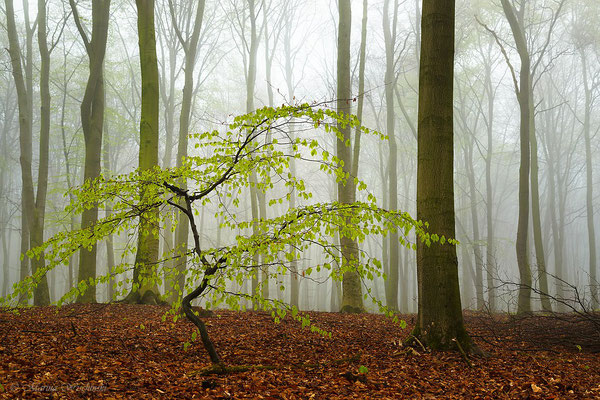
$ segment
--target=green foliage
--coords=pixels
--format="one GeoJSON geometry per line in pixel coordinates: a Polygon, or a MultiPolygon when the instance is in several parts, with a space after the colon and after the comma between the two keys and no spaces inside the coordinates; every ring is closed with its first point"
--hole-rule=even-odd
{"type": "MultiPolygon", "coordinates": [[[[125,234],[133,236],[145,220],[144,226],[163,226],[164,218],[171,218],[173,229],[178,222],[177,213],[151,212],[157,209],[175,208],[187,214],[195,240],[187,252],[186,287],[175,289],[179,299],[173,304],[172,315],[177,320],[182,296],[197,287],[199,282],[206,281],[206,290],[202,294],[209,308],[225,305],[232,310],[244,310],[246,300],[271,312],[276,323],[288,315],[322,335],[331,335],[312,325],[310,319],[295,308],[277,300],[263,298],[260,284],[256,292],[248,294],[228,290],[232,283],[241,286],[244,281],[260,273],[262,268],[268,266],[269,280],[290,273],[290,264],[299,259],[310,246],[320,246],[324,261],[305,270],[303,276],[308,277],[315,271],[327,270],[333,279],[339,279],[350,269],[357,271],[364,281],[383,276],[381,261],[360,250],[359,259],[343,264],[332,238],[338,235],[362,242],[370,235],[386,236],[394,231],[399,233],[400,243],[410,248],[417,246],[407,238],[411,232],[428,245],[434,242],[457,244],[454,240],[427,233],[425,224],[400,211],[381,209],[365,183],[353,177],[362,200],[351,204],[314,201],[313,195],[303,180],[290,173],[290,159],[318,164],[320,171],[344,182],[351,178],[342,168],[342,163],[316,140],[300,136],[292,140],[285,130],[293,124],[296,132],[301,132],[300,128],[321,130],[341,138],[338,124],[362,129],[363,134],[376,135],[385,141],[385,136],[361,126],[355,115],[337,113],[331,109],[304,104],[297,106],[265,107],[254,112],[236,117],[224,132],[214,131],[190,135],[190,143],[194,149],[180,167],[151,169],[107,178],[102,176],[72,191],[68,212],[77,214],[98,204],[110,202],[113,214],[100,220],[90,228],[57,233],[41,247],[29,251],[28,256],[34,258],[45,252],[47,266],[14,286],[14,291],[3,302],[11,302],[21,294],[30,293],[47,271],[67,263],[69,256],[81,248],[89,248],[109,235],[125,234]],[[272,218],[264,220],[248,220],[238,213],[240,196],[253,186],[260,192],[279,195],[268,202],[271,207],[288,202],[293,192],[302,204],[283,213],[271,212],[272,218]],[[222,227],[235,234],[235,240],[224,247],[201,248],[193,216],[203,207],[215,211],[215,218],[222,219],[222,227]],[[255,255],[260,256],[261,265],[254,265],[255,255]],[[218,266],[215,272],[207,273],[213,266],[218,266]],[[245,234],[254,228],[256,235],[245,234]],[[258,179],[250,179],[253,172],[258,179]]],[[[156,267],[136,284],[154,283],[158,285],[176,275],[165,262],[178,255],[173,251],[163,254],[156,267]]],[[[79,283],[58,301],[59,305],[96,285],[109,283],[110,275],[105,275],[79,283]]],[[[130,272],[135,266],[124,261],[114,267],[110,274],[114,276],[130,272]]],[[[129,281],[115,283],[116,296],[124,295],[135,284],[129,281]]],[[[136,251],[135,240],[128,240],[122,259],[133,258],[136,251]]],[[[373,298],[380,310],[395,318],[378,300],[373,298]]]]}
{"type": "Polygon", "coordinates": [[[368,368],[366,366],[362,365],[360,365],[358,369],[358,372],[362,374],[367,374],[368,372],[368,368]]]}

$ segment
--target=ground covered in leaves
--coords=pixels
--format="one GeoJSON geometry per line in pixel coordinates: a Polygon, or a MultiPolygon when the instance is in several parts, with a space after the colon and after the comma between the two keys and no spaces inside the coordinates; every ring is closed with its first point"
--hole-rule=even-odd
{"type": "Polygon", "coordinates": [[[471,367],[459,352],[431,352],[403,347],[402,340],[409,334],[414,316],[405,316],[408,327],[404,330],[382,315],[345,315],[334,313],[309,313],[312,321],[332,334],[331,338],[314,333],[288,317],[276,325],[268,313],[217,311],[214,316],[205,319],[220,356],[229,365],[251,365],[255,367],[243,372],[208,376],[201,374],[210,362],[199,340],[184,350],[184,343],[190,340],[192,325],[184,319],[161,321],[167,307],[106,304],[23,309],[16,313],[11,310],[0,310],[0,399],[60,398],[123,399],[199,398],[222,399],[320,399],[371,398],[376,399],[487,398],[491,399],[538,398],[600,398],[600,359],[598,330],[589,324],[539,316],[516,320],[509,316],[466,315],[467,329],[481,348],[492,354],[489,358],[470,358],[471,367]]]}

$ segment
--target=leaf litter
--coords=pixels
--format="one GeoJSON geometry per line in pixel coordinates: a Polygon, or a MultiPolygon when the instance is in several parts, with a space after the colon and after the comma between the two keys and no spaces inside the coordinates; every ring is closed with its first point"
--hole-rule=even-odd
{"type": "Polygon", "coordinates": [[[477,399],[600,399],[600,359],[598,351],[598,334],[579,324],[566,325],[565,319],[530,316],[520,320],[503,316],[465,313],[466,328],[479,346],[492,355],[488,358],[470,357],[471,368],[459,352],[431,352],[403,346],[402,342],[409,335],[415,315],[404,315],[408,328],[402,329],[386,316],[371,314],[308,313],[314,323],[332,334],[331,338],[314,333],[288,317],[276,325],[269,313],[216,310],[213,317],[205,318],[209,332],[222,359],[229,366],[245,366],[242,371],[218,375],[204,375],[211,363],[199,339],[184,351],[184,343],[189,342],[194,328],[187,320],[161,319],[169,307],[116,304],[78,305],[47,307],[0,311],[0,399],[195,399],[398,399],[470,398],[477,399]]]}

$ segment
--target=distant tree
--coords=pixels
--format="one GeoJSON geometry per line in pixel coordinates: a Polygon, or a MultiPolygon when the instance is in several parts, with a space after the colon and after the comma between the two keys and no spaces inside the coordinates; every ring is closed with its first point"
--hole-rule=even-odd
{"type": "MultiPolygon", "coordinates": [[[[530,187],[531,189],[531,213],[533,225],[534,243],[540,288],[543,293],[549,293],[548,288],[545,258],[541,230],[541,223],[539,197],[537,141],[535,126],[534,80],[543,59],[544,54],[550,42],[551,34],[565,0],[559,0],[556,12],[550,8],[550,21],[547,31],[539,48],[535,50],[531,48],[531,40],[528,40],[524,17],[526,8],[532,6],[526,2],[521,2],[518,9],[508,0],[501,0],[503,10],[511,28],[521,63],[519,74],[519,83],[517,83],[514,68],[510,66],[520,109],[520,138],[521,156],[519,178],[519,214],[516,249],[521,283],[519,291],[518,312],[522,313],[531,311],[531,293],[532,281],[527,252],[527,239],[528,231],[530,187]],[[537,58],[531,59],[534,53],[537,58]]],[[[547,296],[541,296],[543,310],[551,311],[551,305],[547,296]]]]}
{"type": "MultiPolygon", "coordinates": [[[[392,22],[390,25],[390,0],[384,0],[383,9],[383,27],[385,51],[385,97],[386,105],[385,109],[386,115],[386,133],[388,137],[389,158],[388,161],[388,183],[389,209],[396,209],[398,206],[398,148],[395,130],[394,91],[396,84],[396,59],[395,55],[396,47],[396,37],[398,13],[398,2],[394,1],[393,5],[392,22]]],[[[393,309],[398,309],[399,264],[399,245],[398,238],[393,232],[390,237],[388,270],[388,280],[386,283],[386,302],[387,306],[393,309]]]]}
{"type": "MultiPolygon", "coordinates": [[[[600,36],[597,24],[593,22],[594,16],[600,9],[597,4],[585,3],[576,16],[573,32],[573,40],[577,48],[582,70],[585,100],[584,109],[583,128],[585,148],[586,194],[586,209],[588,238],[589,264],[588,268],[591,291],[591,309],[597,309],[600,303],[597,265],[596,234],[594,224],[594,211],[593,170],[592,161],[593,157],[592,144],[592,115],[596,106],[594,100],[598,92],[598,85],[600,78],[598,70],[593,68],[594,63],[589,61],[591,51],[598,42],[594,40],[600,36]]],[[[598,46],[595,53],[598,54],[598,46]]]]}
{"type": "MultiPolygon", "coordinates": [[[[176,166],[180,168],[188,154],[188,136],[190,125],[190,120],[192,100],[192,96],[194,89],[194,71],[199,43],[200,33],[202,28],[205,5],[205,0],[198,1],[192,23],[192,34],[182,31],[177,22],[175,9],[172,0],[169,0],[169,8],[172,24],[180,44],[184,51],[185,58],[184,65],[184,83],[183,94],[179,124],[179,130],[176,166]]],[[[185,275],[183,271],[186,266],[186,259],[185,252],[188,246],[189,226],[187,222],[187,216],[181,212],[179,215],[180,221],[177,225],[175,233],[175,248],[182,252],[175,260],[172,282],[169,288],[174,291],[180,290],[184,287],[185,281],[185,275]]],[[[181,188],[187,186],[183,180],[180,184],[181,188]]],[[[177,298],[176,294],[171,294],[171,299],[177,298]]],[[[192,7],[185,12],[192,13],[192,7]]]]}
{"type": "MultiPolygon", "coordinates": [[[[263,4],[254,0],[245,0],[241,2],[232,1],[231,29],[235,32],[235,43],[238,51],[242,57],[244,68],[244,75],[246,86],[246,95],[245,110],[247,114],[255,110],[255,93],[257,70],[257,65],[258,49],[265,24],[259,27],[258,14],[263,4]]],[[[267,218],[262,212],[266,212],[265,208],[258,191],[255,189],[257,177],[253,174],[250,192],[250,209],[254,222],[261,218],[267,218]]],[[[253,293],[259,290],[259,275],[258,271],[251,276],[252,290],[253,293]]],[[[252,229],[255,235],[261,234],[258,230],[258,224],[252,224],[252,229]]],[[[256,252],[254,262],[258,265],[260,254],[256,252]]],[[[266,281],[261,284],[268,285],[266,281]]]]}
{"type": "Polygon", "coordinates": [[[15,137],[11,135],[15,127],[15,118],[17,105],[14,97],[15,95],[14,86],[10,84],[8,76],[2,81],[3,97],[1,101],[2,106],[0,110],[2,117],[0,121],[0,146],[3,162],[0,162],[0,202],[3,204],[0,207],[0,239],[2,243],[2,281],[1,296],[7,296],[9,287],[11,263],[11,255],[10,251],[12,242],[11,223],[16,210],[9,200],[12,194],[10,190],[14,178],[11,178],[12,172],[11,165],[9,161],[11,158],[10,149],[14,147],[14,143],[15,137]]]}
{"type": "Polygon", "coordinates": [[[428,228],[440,236],[440,243],[417,242],[418,305],[418,319],[412,335],[432,349],[455,349],[458,343],[467,352],[473,348],[471,340],[464,327],[460,296],[456,248],[452,240],[455,236],[454,188],[453,99],[455,9],[455,0],[423,0],[421,50],[419,80],[418,143],[417,218],[428,223],[428,228]]]}
{"type": "MultiPolygon", "coordinates": [[[[283,59],[283,72],[285,79],[287,90],[287,97],[289,102],[293,102],[295,98],[294,68],[299,49],[294,47],[292,41],[293,34],[298,25],[297,19],[300,8],[298,2],[285,1],[283,11],[283,59]]],[[[290,304],[295,307],[299,307],[299,274],[297,261],[293,261],[290,265],[290,283],[289,287],[290,295],[290,304]]],[[[296,206],[296,194],[291,192],[289,202],[289,209],[294,209],[296,206]]],[[[295,176],[296,174],[296,159],[290,160],[290,173],[295,176]]],[[[290,126],[290,137],[291,141],[295,140],[296,134],[293,126],[290,126]]]]}
{"type": "MultiPolygon", "coordinates": [[[[17,92],[19,116],[19,128],[20,158],[22,181],[22,236],[21,249],[24,253],[28,248],[39,246],[43,241],[43,236],[47,189],[49,136],[50,122],[49,116],[50,108],[49,75],[49,53],[46,40],[46,7],[44,1],[39,4],[38,15],[39,31],[38,38],[42,62],[40,84],[41,114],[37,193],[34,194],[34,185],[32,169],[33,78],[32,73],[32,42],[33,30],[30,26],[27,3],[25,1],[26,46],[25,69],[22,64],[22,54],[16,27],[13,0],[5,0],[7,22],[6,26],[8,35],[12,70],[17,92]]],[[[40,284],[34,292],[34,305],[46,305],[50,303],[47,279],[44,274],[40,279],[40,284]]],[[[43,253],[39,253],[37,257],[32,260],[32,267],[33,273],[44,270],[45,261],[43,253]]],[[[27,263],[21,263],[22,274],[27,267],[27,263]]]]}

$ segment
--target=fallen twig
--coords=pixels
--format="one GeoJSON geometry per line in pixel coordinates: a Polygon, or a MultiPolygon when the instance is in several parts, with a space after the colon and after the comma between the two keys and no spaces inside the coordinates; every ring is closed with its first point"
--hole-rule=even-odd
{"type": "Polygon", "coordinates": [[[468,358],[468,357],[459,341],[454,338],[451,340],[456,343],[457,347],[463,358],[469,367],[469,368],[473,368],[473,364],[471,362],[468,358]]]}

